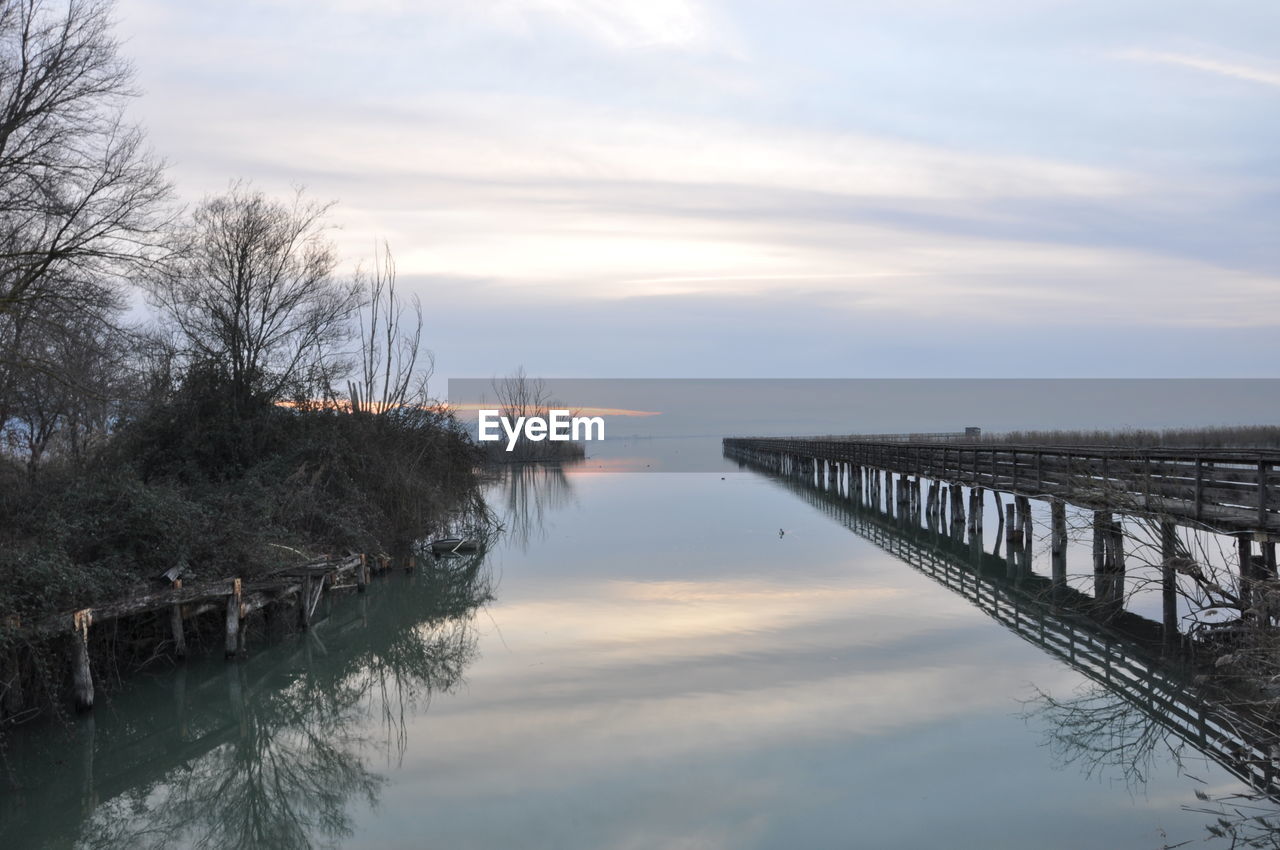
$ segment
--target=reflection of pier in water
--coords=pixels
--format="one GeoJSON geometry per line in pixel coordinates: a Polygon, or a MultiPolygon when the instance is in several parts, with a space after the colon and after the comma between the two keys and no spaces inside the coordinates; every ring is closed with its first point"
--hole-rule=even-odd
{"type": "Polygon", "coordinates": [[[1196,687],[1188,660],[1164,643],[1164,625],[1128,611],[1101,608],[1094,598],[1030,571],[1030,547],[999,556],[983,550],[981,536],[932,523],[924,528],[906,512],[892,513],[846,492],[821,477],[787,476],[737,458],[742,465],[768,474],[822,512],[967,601],[1023,639],[1064,662],[1162,727],[1209,757],[1257,791],[1280,803],[1280,779],[1270,753],[1275,735],[1244,715],[1216,702],[1196,687]]]}
{"type": "Polygon", "coordinates": [[[149,683],[141,681],[80,721],[71,741],[59,733],[11,742],[0,781],[0,846],[113,846],[306,847],[336,843],[351,833],[348,803],[373,803],[384,780],[368,767],[375,753],[394,761],[404,749],[407,715],[426,706],[432,694],[453,690],[476,651],[470,615],[490,597],[489,580],[482,553],[419,567],[414,573],[374,584],[371,593],[335,600],[306,633],[238,663],[192,662],[149,683]]]}

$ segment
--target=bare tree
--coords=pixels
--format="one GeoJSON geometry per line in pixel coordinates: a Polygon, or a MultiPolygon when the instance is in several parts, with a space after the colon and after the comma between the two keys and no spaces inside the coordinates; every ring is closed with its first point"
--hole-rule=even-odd
{"type": "Polygon", "coordinates": [[[145,148],[141,130],[124,122],[124,105],[132,95],[132,68],[121,58],[111,33],[110,0],[72,0],[50,3],[39,0],[0,0],[0,315],[51,300],[66,300],[84,292],[83,287],[67,287],[69,281],[104,281],[152,255],[166,222],[157,213],[170,191],[159,162],[145,148]]]}
{"type": "Polygon", "coordinates": [[[41,311],[19,310],[0,317],[0,323],[13,332],[7,358],[0,359],[0,417],[7,447],[13,455],[24,459],[32,475],[51,448],[75,462],[83,460],[90,445],[109,432],[119,418],[120,401],[135,371],[130,354],[133,334],[101,319],[101,314],[113,315],[121,309],[109,291],[91,287],[94,292],[83,296],[80,305],[67,301],[47,302],[41,311]],[[85,303],[95,304],[99,310],[78,309],[85,303]]]}
{"type": "Polygon", "coordinates": [[[336,257],[332,244],[326,237],[324,219],[332,205],[309,202],[298,189],[291,203],[276,202],[238,182],[224,195],[209,198],[199,205],[185,231],[181,253],[148,281],[151,298],[176,328],[191,359],[213,363],[225,370],[237,400],[258,392],[277,399],[300,385],[326,384],[336,360],[336,348],[349,334],[348,320],[360,305],[359,287],[335,278],[336,257]]]}
{"type": "Polygon", "coordinates": [[[388,245],[384,241],[380,255],[375,255],[372,272],[357,270],[356,283],[362,292],[364,305],[359,315],[360,380],[348,383],[350,405],[353,412],[382,413],[412,404],[426,404],[426,382],[433,370],[434,362],[431,353],[421,349],[422,314],[420,298],[413,294],[408,307],[403,304],[397,291],[394,259],[388,245]]]}

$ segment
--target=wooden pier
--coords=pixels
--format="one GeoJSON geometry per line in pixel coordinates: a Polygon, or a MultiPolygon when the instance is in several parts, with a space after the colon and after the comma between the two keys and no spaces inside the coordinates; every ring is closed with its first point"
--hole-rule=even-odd
{"type": "Polygon", "coordinates": [[[821,512],[970,603],[1022,639],[1064,662],[1147,718],[1149,722],[1186,741],[1266,797],[1280,802],[1280,766],[1272,757],[1277,735],[1254,718],[1213,698],[1195,684],[1194,670],[1181,650],[1169,648],[1164,625],[1130,612],[1104,616],[1089,595],[1055,585],[1054,580],[1032,573],[1018,548],[1002,558],[973,545],[975,538],[953,535],[949,526],[929,528],[908,522],[908,517],[860,500],[850,500],[838,491],[800,478],[786,477],[787,487],[821,512]]]}
{"type": "Polygon", "coordinates": [[[1233,449],[1135,449],[1001,445],[974,441],[868,440],[849,438],[725,438],[724,449],[734,456],[779,469],[812,469],[816,463],[835,468],[838,473],[864,475],[866,470],[877,470],[964,486],[990,489],[1030,498],[1055,498],[1085,507],[1153,516],[1222,533],[1280,536],[1280,451],[1233,449]]]}
{"type": "Polygon", "coordinates": [[[1255,605],[1277,576],[1277,543],[1280,539],[1280,451],[1131,449],[999,445],[974,441],[864,440],[853,438],[730,438],[723,441],[726,456],[763,470],[799,477],[845,493],[852,499],[886,507],[890,513],[947,530],[952,537],[982,541],[985,492],[993,493],[1006,552],[1011,561],[1029,562],[1033,540],[1031,499],[1049,502],[1052,582],[1057,589],[1065,589],[1067,570],[1067,503],[1091,511],[1094,603],[1113,615],[1122,612],[1126,595],[1126,552],[1124,516],[1141,517],[1158,527],[1163,589],[1164,631],[1168,642],[1178,642],[1178,570],[1194,563],[1175,532],[1178,524],[1233,537],[1238,575],[1226,601],[1246,617],[1261,622],[1280,621],[1280,610],[1255,605]],[[1001,493],[1009,494],[1010,502],[1002,506],[1001,493]]]}

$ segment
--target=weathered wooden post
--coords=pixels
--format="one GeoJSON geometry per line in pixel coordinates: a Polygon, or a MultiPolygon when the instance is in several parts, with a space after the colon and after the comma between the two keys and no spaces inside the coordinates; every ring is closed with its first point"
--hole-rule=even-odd
{"type": "Polygon", "coordinates": [[[1005,506],[1006,518],[1003,524],[1005,531],[1005,547],[1006,577],[1013,579],[1018,578],[1021,573],[1018,554],[1019,550],[1020,533],[1016,521],[1015,503],[1011,502],[1005,506]]]}
{"type": "Polygon", "coordinates": [[[975,524],[978,511],[976,502],[977,490],[976,486],[971,486],[969,492],[969,507],[966,525],[966,531],[967,535],[970,540],[974,539],[975,533],[975,524]]]}
{"type": "MultiPolygon", "coordinates": [[[[181,659],[186,657],[187,651],[184,629],[182,605],[176,602],[171,606],[170,617],[170,624],[174,647],[174,655],[181,659]]],[[[179,591],[182,587],[182,579],[174,579],[172,585],[174,590],[179,591]]]]}
{"type": "Polygon", "coordinates": [[[1094,596],[1096,601],[1101,602],[1108,597],[1106,561],[1106,529],[1109,524],[1109,514],[1101,511],[1095,511],[1093,515],[1092,530],[1092,547],[1094,578],[1094,596]]]}
{"type": "MultiPolygon", "coordinates": [[[[1007,535],[1005,516],[1005,508],[1003,504],[1000,490],[992,489],[995,506],[995,514],[997,518],[997,528],[995,536],[995,544],[993,547],[993,554],[998,556],[1001,543],[1007,535]]],[[[993,472],[992,479],[995,477],[993,472]]]]}
{"type": "Polygon", "coordinates": [[[225,658],[233,658],[239,654],[241,637],[242,597],[242,586],[241,579],[237,578],[232,581],[232,592],[228,595],[226,605],[225,648],[225,658]]]}
{"type": "Polygon", "coordinates": [[[84,609],[73,613],[73,630],[71,638],[73,689],[73,693],[76,709],[83,711],[91,709],[94,703],[94,684],[92,678],[88,648],[88,635],[92,620],[92,609],[84,609]]]}
{"type": "Polygon", "coordinates": [[[1030,499],[1025,496],[1019,496],[1016,501],[1018,508],[1018,527],[1022,548],[1021,556],[1024,568],[1030,572],[1032,559],[1034,542],[1034,534],[1030,499]]]}
{"type": "Polygon", "coordinates": [[[362,594],[366,592],[368,581],[369,579],[367,561],[365,553],[359,556],[360,562],[355,571],[356,573],[357,591],[362,594]]]}
{"type": "Polygon", "coordinates": [[[983,487],[977,486],[972,489],[977,495],[972,497],[972,505],[971,512],[973,519],[973,525],[977,541],[981,544],[984,538],[985,491],[983,487]]]}
{"type": "Polygon", "coordinates": [[[1110,571],[1111,605],[1117,611],[1124,606],[1126,573],[1124,542],[1123,519],[1112,516],[1110,526],[1110,541],[1108,565],[1110,571]]]}
{"type": "Polygon", "coordinates": [[[1063,589],[1066,585],[1066,564],[1067,536],[1065,503],[1059,499],[1053,499],[1050,504],[1051,520],[1051,580],[1053,589],[1063,589]]]}
{"type": "Polygon", "coordinates": [[[1103,605],[1108,614],[1114,613],[1123,607],[1125,584],[1124,576],[1125,570],[1123,538],[1123,525],[1108,511],[1094,511],[1094,540],[1093,545],[1095,580],[1095,599],[1103,605]]]}
{"type": "Polygon", "coordinates": [[[1252,536],[1248,534],[1238,534],[1237,543],[1239,567],[1239,594],[1241,602],[1242,613],[1252,607],[1252,594],[1255,572],[1252,554],[1252,536]]]}
{"type": "Polygon", "coordinates": [[[1163,630],[1164,643],[1170,647],[1177,643],[1178,635],[1177,594],[1177,573],[1175,565],[1178,554],[1176,526],[1173,522],[1164,519],[1161,524],[1162,586],[1163,630]]]}

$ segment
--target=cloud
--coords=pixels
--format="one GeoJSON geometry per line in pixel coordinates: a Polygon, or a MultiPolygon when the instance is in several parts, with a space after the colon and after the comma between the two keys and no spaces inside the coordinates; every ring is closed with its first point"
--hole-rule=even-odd
{"type": "Polygon", "coordinates": [[[1173,65],[1262,84],[1268,86],[1280,88],[1280,70],[1250,65],[1227,62],[1189,54],[1139,49],[1124,50],[1117,54],[1121,59],[1173,65]]]}
{"type": "Polygon", "coordinates": [[[519,14],[544,14],[611,48],[626,49],[653,47],[690,49],[705,48],[712,44],[714,34],[706,12],[699,4],[690,0],[517,0],[494,4],[495,8],[519,14]]]}

